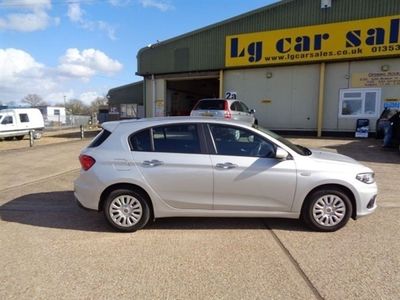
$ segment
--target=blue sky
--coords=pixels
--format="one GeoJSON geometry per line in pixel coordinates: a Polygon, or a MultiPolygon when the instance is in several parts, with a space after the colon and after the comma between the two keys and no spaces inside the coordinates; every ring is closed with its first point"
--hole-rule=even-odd
{"type": "Polygon", "coordinates": [[[89,103],[98,96],[105,95],[110,88],[141,80],[141,77],[135,76],[137,51],[146,45],[171,38],[275,2],[275,0],[118,0],[0,0],[0,103],[19,102],[25,95],[35,93],[50,103],[62,103],[64,94],[68,99],[77,98],[89,103]]]}

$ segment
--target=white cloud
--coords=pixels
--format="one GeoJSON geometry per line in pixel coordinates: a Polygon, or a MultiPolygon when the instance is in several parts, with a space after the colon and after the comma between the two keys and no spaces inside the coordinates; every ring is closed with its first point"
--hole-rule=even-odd
{"type": "Polygon", "coordinates": [[[132,1],[130,0],[110,0],[108,1],[111,5],[116,6],[123,6],[127,5],[132,1]]]}
{"type": "Polygon", "coordinates": [[[139,2],[143,7],[148,8],[155,8],[160,10],[164,12],[170,10],[174,9],[174,7],[169,1],[161,0],[139,0],[139,2]]]}
{"type": "Polygon", "coordinates": [[[70,98],[71,99],[75,98],[75,91],[71,89],[68,90],[64,90],[53,92],[51,92],[45,95],[43,95],[43,99],[48,103],[52,104],[53,105],[57,104],[60,105],[64,105],[64,95],[67,102],[70,98]]]}
{"type": "Polygon", "coordinates": [[[89,104],[94,100],[99,97],[101,97],[103,96],[96,91],[89,91],[87,92],[81,93],[79,97],[77,98],[79,99],[85,103],[85,104],[89,104]]]}
{"type": "Polygon", "coordinates": [[[68,100],[81,94],[84,101],[90,103],[95,98],[100,95],[100,91],[95,94],[92,87],[86,94],[85,89],[85,83],[90,81],[92,77],[98,74],[102,74],[111,75],[121,70],[123,66],[116,60],[112,59],[100,50],[92,49],[88,49],[80,51],[77,49],[68,49],[60,59],[60,64],[55,67],[49,67],[37,61],[28,52],[18,49],[9,48],[5,49],[0,49],[0,64],[1,68],[0,77],[0,100],[4,103],[11,101],[18,101],[28,94],[38,94],[51,103],[59,103],[63,101],[63,96],[66,95],[68,100]],[[80,90],[80,94],[69,88],[65,88],[71,84],[75,87],[80,90]]]}
{"type": "Polygon", "coordinates": [[[78,3],[70,3],[68,6],[68,10],[67,15],[71,21],[72,22],[82,22],[83,18],[84,12],[80,7],[80,4],[78,3]]]}
{"type": "Polygon", "coordinates": [[[0,2],[0,7],[12,8],[15,7],[23,8],[28,9],[50,9],[51,7],[51,0],[17,0],[19,1],[11,0],[3,0],[1,1],[0,2]]]}
{"type": "Polygon", "coordinates": [[[63,75],[71,77],[75,77],[83,79],[86,79],[98,73],[103,73],[109,75],[111,75],[121,70],[123,65],[117,61],[110,58],[104,53],[102,51],[94,49],[87,49],[80,51],[75,48],[71,48],[66,51],[65,55],[61,57],[60,62],[58,69],[63,75]]]}
{"type": "Polygon", "coordinates": [[[114,26],[111,25],[106,22],[100,20],[98,21],[94,21],[87,19],[84,17],[86,13],[85,10],[83,10],[78,2],[68,3],[68,10],[67,15],[70,21],[73,23],[79,24],[81,28],[92,31],[99,30],[105,32],[111,40],[116,40],[115,30],[114,26]]]}
{"type": "Polygon", "coordinates": [[[42,94],[51,90],[56,86],[56,82],[54,80],[49,74],[49,70],[42,64],[38,62],[28,53],[22,50],[10,48],[6,49],[0,49],[0,64],[1,68],[0,77],[0,97],[3,100],[18,100],[29,93],[33,93],[42,94]]]}
{"type": "Polygon", "coordinates": [[[47,10],[51,9],[51,0],[24,0],[18,1],[18,6],[11,0],[4,0],[0,2],[0,8],[3,7],[13,9],[18,12],[11,13],[0,18],[0,30],[8,30],[24,32],[31,32],[45,29],[53,24],[58,25],[61,19],[51,17],[47,12],[47,10]]]}

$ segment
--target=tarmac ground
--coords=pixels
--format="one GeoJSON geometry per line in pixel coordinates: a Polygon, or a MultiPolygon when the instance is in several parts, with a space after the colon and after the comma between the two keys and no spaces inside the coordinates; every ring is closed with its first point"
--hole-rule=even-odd
{"type": "Polygon", "coordinates": [[[0,150],[0,243],[0,299],[34,299],[57,298],[66,299],[99,298],[144,299],[400,299],[400,206],[398,178],[400,171],[400,153],[396,151],[383,151],[378,140],[291,138],[294,142],[309,147],[320,147],[350,156],[361,161],[375,171],[379,189],[378,208],[374,214],[356,221],[350,220],[346,227],[334,233],[319,233],[308,230],[300,221],[280,219],[200,218],[178,218],[160,219],[135,233],[116,233],[106,223],[102,214],[83,210],[75,204],[73,194],[73,181],[79,174],[78,152],[89,143],[88,139],[6,150],[0,150]]]}

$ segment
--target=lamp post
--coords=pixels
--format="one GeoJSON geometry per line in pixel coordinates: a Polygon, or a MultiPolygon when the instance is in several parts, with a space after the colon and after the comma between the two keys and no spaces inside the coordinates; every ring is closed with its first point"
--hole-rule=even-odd
{"type": "Polygon", "coordinates": [[[66,97],[65,95],[63,96],[64,100],[64,116],[65,114],[64,119],[65,124],[66,126],[67,118],[67,114],[66,101],[66,97]]]}

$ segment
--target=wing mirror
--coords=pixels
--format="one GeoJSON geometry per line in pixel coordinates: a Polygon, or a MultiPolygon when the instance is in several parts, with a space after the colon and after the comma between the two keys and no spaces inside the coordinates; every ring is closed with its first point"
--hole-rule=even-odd
{"type": "Polygon", "coordinates": [[[254,109],[250,109],[249,112],[251,114],[255,114],[256,110],[254,109]]]}
{"type": "Polygon", "coordinates": [[[279,147],[278,146],[276,150],[275,157],[276,159],[280,159],[284,160],[288,158],[289,154],[288,152],[279,147]]]}

